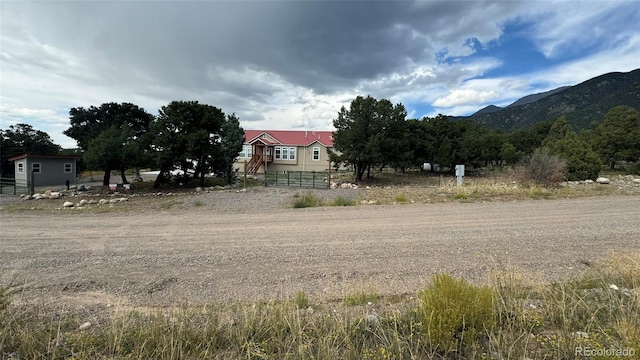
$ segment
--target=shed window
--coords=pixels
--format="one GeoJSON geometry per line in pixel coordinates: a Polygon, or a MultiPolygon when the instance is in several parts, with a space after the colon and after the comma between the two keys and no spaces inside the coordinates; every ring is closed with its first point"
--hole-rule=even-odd
{"type": "Polygon", "coordinates": [[[17,169],[18,173],[24,173],[24,163],[20,162],[16,164],[18,165],[17,169]]]}
{"type": "Polygon", "coordinates": [[[72,164],[70,163],[65,163],[64,166],[64,172],[67,173],[71,173],[72,171],[72,164]]]}
{"type": "Polygon", "coordinates": [[[41,171],[41,164],[39,163],[33,163],[32,166],[32,171],[35,173],[40,173],[41,171]]]}
{"type": "Polygon", "coordinates": [[[319,161],[320,159],[320,147],[313,147],[313,160],[315,161],[319,161]]]}

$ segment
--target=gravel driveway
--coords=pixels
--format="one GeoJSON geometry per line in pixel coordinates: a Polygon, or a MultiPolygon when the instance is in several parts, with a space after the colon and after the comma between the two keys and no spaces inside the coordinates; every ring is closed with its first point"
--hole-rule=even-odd
{"type": "Polygon", "coordinates": [[[258,194],[228,192],[226,196],[246,205],[225,212],[218,194],[201,194],[186,201],[198,205],[142,212],[76,213],[1,213],[0,264],[0,284],[10,283],[23,292],[16,295],[24,299],[45,298],[70,304],[94,304],[167,305],[188,302],[248,301],[288,297],[302,289],[313,299],[332,299],[363,290],[386,294],[412,293],[424,286],[433,273],[445,271],[481,282],[489,266],[513,266],[547,279],[578,271],[584,262],[600,259],[612,251],[640,251],[640,196],[610,196],[560,200],[537,200],[484,203],[454,203],[331,207],[297,209],[265,204],[271,190],[261,190],[258,194]]]}

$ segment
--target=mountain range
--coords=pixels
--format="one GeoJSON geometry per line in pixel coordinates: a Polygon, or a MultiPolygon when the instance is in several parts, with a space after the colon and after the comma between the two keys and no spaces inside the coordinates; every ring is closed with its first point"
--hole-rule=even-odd
{"type": "Polygon", "coordinates": [[[456,117],[455,120],[469,119],[490,129],[501,129],[508,131],[513,129],[529,127],[541,121],[552,120],[564,115],[572,126],[575,131],[589,127],[593,121],[601,122],[605,114],[613,107],[620,105],[625,105],[640,110],[640,68],[626,73],[614,72],[598,76],[573,86],[566,86],[542,93],[534,94],[526,96],[505,107],[490,105],[467,117],[456,117]]]}

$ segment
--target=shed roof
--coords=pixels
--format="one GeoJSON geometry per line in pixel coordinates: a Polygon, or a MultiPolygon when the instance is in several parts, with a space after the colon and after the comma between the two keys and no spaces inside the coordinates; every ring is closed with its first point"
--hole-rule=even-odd
{"type": "Polygon", "coordinates": [[[63,159],[79,159],[82,157],[70,155],[53,155],[33,154],[29,154],[25,153],[25,154],[18,155],[7,159],[8,161],[12,161],[19,160],[25,158],[51,158],[56,159],[54,158],[63,159]]]}

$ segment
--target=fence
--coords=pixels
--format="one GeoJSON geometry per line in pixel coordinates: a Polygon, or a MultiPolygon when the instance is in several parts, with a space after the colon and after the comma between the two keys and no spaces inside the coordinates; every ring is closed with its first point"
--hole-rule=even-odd
{"type": "Polygon", "coordinates": [[[286,186],[291,187],[314,188],[328,188],[328,171],[318,172],[290,171],[274,171],[265,173],[265,186],[286,186]]]}
{"type": "Polygon", "coordinates": [[[29,193],[29,185],[27,180],[17,180],[14,178],[0,178],[0,194],[9,194],[14,195],[26,193],[29,193]]]}

